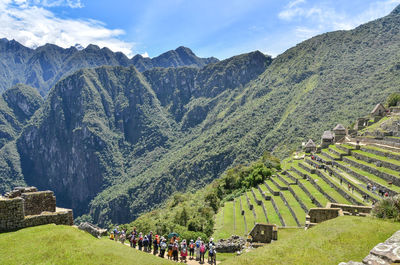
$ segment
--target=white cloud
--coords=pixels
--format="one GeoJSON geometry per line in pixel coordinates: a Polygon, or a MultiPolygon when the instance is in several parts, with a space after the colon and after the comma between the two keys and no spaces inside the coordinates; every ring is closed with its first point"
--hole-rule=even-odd
{"type": "Polygon", "coordinates": [[[108,29],[105,24],[100,21],[89,19],[71,19],[59,18],[52,12],[46,9],[45,6],[50,7],[50,5],[67,5],[71,7],[79,7],[81,1],[65,0],[45,0],[41,1],[37,0],[0,0],[0,37],[5,37],[9,39],[14,39],[26,46],[31,47],[35,47],[43,45],[47,43],[52,43],[65,48],[72,46],[78,43],[85,47],[90,44],[95,44],[101,47],[107,47],[114,51],[120,51],[131,57],[134,44],[120,40],[119,37],[126,33],[120,29],[108,29]]]}
{"type": "Polygon", "coordinates": [[[140,55],[145,58],[149,58],[149,56],[148,52],[146,52],[140,55]]]}
{"type": "Polygon", "coordinates": [[[294,31],[299,40],[304,40],[321,33],[336,30],[348,30],[354,28],[359,25],[384,16],[388,14],[396,5],[400,4],[400,0],[381,0],[371,3],[368,8],[359,14],[346,14],[337,12],[334,8],[326,4],[326,2],[313,5],[306,5],[308,2],[301,0],[296,0],[289,3],[278,15],[280,19],[291,22],[301,22],[301,26],[295,26],[294,31]]]}

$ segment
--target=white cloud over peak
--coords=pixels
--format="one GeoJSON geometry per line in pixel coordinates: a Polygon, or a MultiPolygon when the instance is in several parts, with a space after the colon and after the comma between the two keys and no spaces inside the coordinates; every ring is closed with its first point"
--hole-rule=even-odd
{"type": "Polygon", "coordinates": [[[95,44],[101,47],[107,47],[114,51],[120,51],[129,56],[133,56],[134,43],[125,42],[118,38],[126,32],[120,29],[108,29],[105,24],[100,21],[89,19],[76,19],[60,18],[45,7],[64,6],[68,6],[72,8],[83,7],[80,0],[0,0],[0,37],[4,37],[10,39],[14,39],[26,46],[34,48],[48,43],[52,43],[65,48],[72,46],[78,43],[85,47],[90,44],[95,44]]]}

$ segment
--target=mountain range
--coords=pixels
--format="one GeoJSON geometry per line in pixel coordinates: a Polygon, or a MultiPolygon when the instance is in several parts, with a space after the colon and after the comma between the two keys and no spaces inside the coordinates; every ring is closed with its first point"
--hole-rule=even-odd
{"type": "Polygon", "coordinates": [[[104,65],[121,66],[135,66],[140,72],[155,67],[168,67],[189,66],[202,67],[209,63],[218,62],[217,58],[198,58],[190,49],[181,46],[175,50],[172,50],[152,59],[137,55],[130,59],[121,52],[113,52],[106,47],[101,49],[96,45],[89,45],[83,49],[78,49],[74,46],[66,49],[60,47],[52,44],[47,44],[35,49],[31,49],[22,45],[16,41],[3,38],[0,41],[0,92],[5,90],[19,83],[22,83],[36,88],[42,96],[46,96],[49,90],[62,78],[80,69],[96,67],[104,65]]]}
{"type": "MultiPolygon", "coordinates": [[[[196,190],[218,177],[229,167],[255,160],[266,150],[282,157],[299,147],[299,143],[311,138],[317,141],[324,130],[331,129],[338,123],[349,125],[357,118],[366,113],[390,94],[399,91],[400,79],[400,6],[390,14],[349,31],[339,31],[322,34],[301,43],[273,59],[257,51],[240,55],[221,61],[213,59],[200,59],[184,47],[152,59],[135,56],[125,64],[122,55],[117,53],[112,57],[105,56],[111,51],[90,46],[81,51],[75,50],[71,60],[76,70],[71,74],[73,67],[62,67],[68,61],[44,56],[49,65],[60,65],[54,68],[43,65],[39,77],[49,69],[61,69],[47,81],[37,78],[39,87],[27,80],[17,80],[35,88],[20,85],[5,91],[0,99],[1,120],[10,131],[10,137],[2,137],[3,145],[0,151],[0,193],[14,186],[26,184],[54,191],[61,206],[73,208],[76,216],[82,215],[101,225],[128,222],[145,212],[159,205],[175,192],[196,190]],[[20,107],[10,94],[24,98],[30,108],[20,107]],[[95,67],[91,60],[105,58],[101,67],[95,67]],[[43,101],[35,90],[37,90],[47,97],[43,101]],[[101,55],[91,54],[94,49],[101,55]]],[[[48,55],[60,49],[67,54],[67,50],[47,45],[37,49],[48,55]]],[[[9,58],[20,58],[27,48],[19,48],[17,53],[10,52],[9,58]]],[[[8,68],[3,66],[3,76],[11,76],[14,63],[8,68]]],[[[4,88],[14,84],[10,79],[0,78],[4,88]]],[[[8,45],[19,46],[12,40],[8,45]]]]}

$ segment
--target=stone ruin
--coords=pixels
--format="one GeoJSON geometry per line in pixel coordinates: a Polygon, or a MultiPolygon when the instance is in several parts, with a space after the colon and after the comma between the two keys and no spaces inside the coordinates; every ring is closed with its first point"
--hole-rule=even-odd
{"type": "Polygon", "coordinates": [[[360,216],[364,217],[370,214],[372,210],[372,207],[368,206],[349,205],[345,204],[332,203],[328,203],[325,208],[311,208],[308,213],[306,217],[306,223],[305,225],[306,229],[310,228],[321,222],[336,218],[336,217],[341,216],[347,215],[360,216]]]}
{"type": "Polygon", "coordinates": [[[216,251],[220,253],[234,253],[240,251],[245,248],[246,242],[247,242],[245,238],[236,235],[232,235],[231,237],[225,240],[226,239],[220,239],[216,244],[216,251]]]}
{"type": "Polygon", "coordinates": [[[101,236],[106,236],[107,234],[107,229],[103,229],[93,224],[86,222],[82,222],[84,223],[79,224],[78,228],[81,230],[85,231],[89,233],[95,237],[97,238],[101,238],[101,236]]]}
{"type": "Polygon", "coordinates": [[[277,240],[277,235],[278,229],[276,225],[270,224],[266,224],[256,223],[252,230],[251,230],[249,234],[252,238],[252,242],[263,243],[269,243],[273,240],[277,240]]]}
{"type": "Polygon", "coordinates": [[[73,213],[71,209],[67,209],[56,207],[56,198],[52,191],[39,191],[34,187],[17,187],[12,191],[7,193],[2,197],[0,195],[0,232],[8,232],[23,228],[47,224],[53,223],[60,225],[73,225],[73,213]]]}

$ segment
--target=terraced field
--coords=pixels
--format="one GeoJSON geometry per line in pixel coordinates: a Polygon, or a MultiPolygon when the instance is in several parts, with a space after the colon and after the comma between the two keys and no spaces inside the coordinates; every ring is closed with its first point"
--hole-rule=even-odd
{"type": "Polygon", "coordinates": [[[334,202],[346,204],[369,205],[382,198],[379,191],[383,194],[387,192],[390,196],[400,193],[400,147],[396,144],[391,145],[387,139],[381,143],[377,140],[372,143],[364,142],[361,138],[361,143],[358,147],[353,143],[347,143],[332,145],[318,153],[314,154],[314,160],[309,157],[299,160],[285,160],[284,166],[285,170],[276,174],[258,186],[236,198],[235,202],[226,202],[224,207],[220,210],[216,216],[215,234],[217,239],[233,234],[244,235],[250,231],[255,223],[271,223],[283,227],[304,227],[306,214],[310,208],[325,207],[328,202],[334,202]],[[240,200],[242,202],[243,216],[240,207],[240,200]]]}

